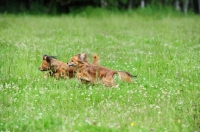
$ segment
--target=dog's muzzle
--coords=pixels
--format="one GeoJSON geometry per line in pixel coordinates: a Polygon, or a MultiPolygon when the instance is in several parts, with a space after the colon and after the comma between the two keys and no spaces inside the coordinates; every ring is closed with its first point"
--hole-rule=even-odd
{"type": "Polygon", "coordinates": [[[70,67],[74,66],[74,64],[70,64],[68,63],[66,64],[70,67]]]}
{"type": "Polygon", "coordinates": [[[42,71],[46,71],[44,69],[38,68],[38,70],[42,71]]]}

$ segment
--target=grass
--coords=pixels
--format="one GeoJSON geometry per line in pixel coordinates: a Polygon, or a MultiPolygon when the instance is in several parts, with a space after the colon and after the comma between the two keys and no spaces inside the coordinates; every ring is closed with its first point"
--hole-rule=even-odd
{"type": "Polygon", "coordinates": [[[94,16],[76,16],[66,15],[57,16],[1,15],[0,18],[0,121],[0,131],[70,131],[108,131],[112,132],[123,131],[133,132],[138,131],[148,132],[153,131],[157,132],[162,131],[181,131],[186,132],[191,131],[196,132],[200,131],[200,61],[199,57],[200,51],[200,27],[198,23],[200,20],[199,16],[192,15],[184,16],[162,15],[156,16],[152,15],[148,16],[129,13],[94,16]],[[40,65],[43,54],[56,55],[61,60],[65,62],[69,61],[70,57],[78,53],[98,53],[101,58],[101,65],[117,70],[124,70],[138,76],[134,83],[129,84],[118,81],[118,88],[106,88],[101,85],[92,86],[80,84],[76,79],[66,80],[56,80],[53,78],[43,79],[44,73],[37,70],[40,65]]]}

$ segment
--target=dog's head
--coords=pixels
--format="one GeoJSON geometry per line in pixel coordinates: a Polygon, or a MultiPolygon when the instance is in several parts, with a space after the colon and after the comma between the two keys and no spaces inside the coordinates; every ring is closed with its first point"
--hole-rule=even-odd
{"type": "Polygon", "coordinates": [[[51,62],[51,60],[57,58],[54,56],[49,56],[45,54],[44,56],[43,54],[43,59],[42,63],[38,69],[38,70],[42,71],[46,71],[50,70],[51,62]]]}
{"type": "Polygon", "coordinates": [[[88,62],[87,59],[87,55],[85,54],[78,54],[76,55],[70,59],[71,60],[67,63],[69,67],[70,66],[76,67],[80,64],[82,64],[86,62],[87,63],[88,62]]]}

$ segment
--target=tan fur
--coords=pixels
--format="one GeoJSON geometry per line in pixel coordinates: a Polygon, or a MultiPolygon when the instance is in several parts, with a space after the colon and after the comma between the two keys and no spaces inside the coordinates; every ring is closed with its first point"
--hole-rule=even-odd
{"type": "Polygon", "coordinates": [[[100,60],[98,55],[97,54],[93,54],[92,56],[93,60],[92,64],[96,65],[100,65],[100,60]]]}
{"type": "Polygon", "coordinates": [[[71,58],[71,59],[68,63],[69,66],[72,66],[77,68],[77,77],[79,80],[83,80],[87,83],[90,83],[95,84],[99,82],[108,87],[112,87],[115,86],[114,77],[115,74],[118,74],[121,80],[123,80],[127,82],[131,82],[133,80],[130,78],[134,77],[134,76],[127,72],[122,71],[118,71],[112,70],[108,68],[97,65],[87,63],[86,61],[83,61],[87,58],[84,58],[78,54],[71,58]]]}

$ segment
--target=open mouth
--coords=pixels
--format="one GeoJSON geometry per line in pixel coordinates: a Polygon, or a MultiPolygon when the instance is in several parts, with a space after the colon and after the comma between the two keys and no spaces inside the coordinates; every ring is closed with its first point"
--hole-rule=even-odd
{"type": "Polygon", "coordinates": [[[72,67],[73,66],[75,65],[73,64],[69,64],[68,62],[68,66],[72,67]]]}
{"type": "Polygon", "coordinates": [[[38,70],[42,71],[46,71],[48,70],[38,68],[38,70]]]}

